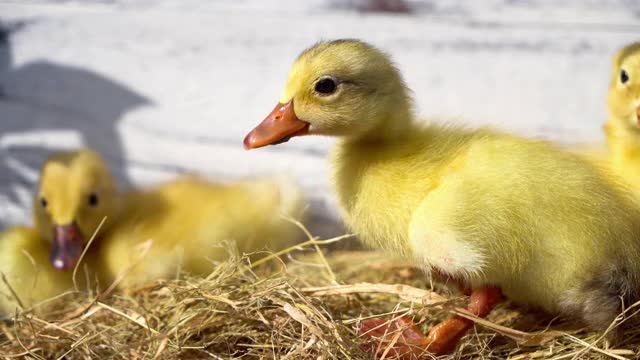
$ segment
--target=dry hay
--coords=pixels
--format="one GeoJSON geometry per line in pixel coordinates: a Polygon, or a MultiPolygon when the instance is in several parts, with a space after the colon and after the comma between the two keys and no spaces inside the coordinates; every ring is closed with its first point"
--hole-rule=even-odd
{"type": "MultiPolygon", "coordinates": [[[[16,315],[14,321],[5,321],[1,327],[0,357],[9,358],[21,357],[40,359],[181,359],[194,358],[349,359],[369,358],[360,348],[357,332],[358,321],[363,318],[410,316],[425,332],[435,323],[454,313],[463,314],[464,298],[448,293],[422,273],[381,253],[361,251],[335,251],[322,255],[325,246],[333,241],[312,241],[251,264],[246,257],[214,265],[212,273],[205,278],[183,275],[174,280],[156,282],[142,287],[100,296],[85,292],[71,292],[52,300],[35,311],[25,311],[16,315]],[[429,291],[435,286],[437,293],[429,291]]],[[[550,358],[563,359],[632,358],[640,346],[640,334],[631,330],[619,348],[606,350],[600,334],[587,332],[574,325],[504,304],[478,325],[465,337],[452,359],[527,359],[550,358]]]]}

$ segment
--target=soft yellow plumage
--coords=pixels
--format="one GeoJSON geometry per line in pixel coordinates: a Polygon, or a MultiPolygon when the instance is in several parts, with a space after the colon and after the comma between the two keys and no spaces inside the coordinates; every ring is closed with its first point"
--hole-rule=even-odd
{"type": "MultiPolygon", "coordinates": [[[[434,126],[413,133],[398,143],[374,144],[343,142],[336,150],[333,160],[335,168],[336,190],[348,224],[366,243],[391,250],[415,260],[420,264],[466,280],[472,288],[488,284],[498,285],[506,296],[519,303],[539,306],[553,312],[562,311],[562,300],[569,301],[567,290],[579,288],[607,267],[611,259],[621,259],[629,248],[631,255],[639,255],[638,238],[640,213],[593,169],[583,161],[547,143],[520,139],[490,131],[472,131],[434,126]]],[[[630,264],[636,269],[633,257],[628,257],[630,264]]]]}
{"type": "MultiPolygon", "coordinates": [[[[102,220],[107,218],[86,254],[78,276],[80,286],[84,287],[85,263],[89,279],[97,279],[103,289],[130,268],[131,273],[122,281],[121,286],[128,286],[156,279],[172,277],[179,271],[204,274],[213,270],[213,261],[222,260],[235,251],[234,247],[247,254],[267,249],[278,249],[293,243],[299,234],[298,228],[284,217],[300,219],[303,204],[300,190],[296,184],[285,178],[275,178],[224,184],[215,184],[196,177],[185,177],[147,190],[118,193],[108,169],[100,156],[90,150],[54,154],[43,166],[38,193],[34,202],[34,228],[16,227],[0,237],[0,268],[26,307],[72,288],[71,270],[77,265],[81,253],[102,220]],[[146,256],[141,257],[144,243],[151,239],[151,245],[146,256]]],[[[0,284],[4,296],[0,301],[0,310],[6,313],[15,309],[16,301],[4,284],[0,284]]]]}
{"type": "Polygon", "coordinates": [[[115,226],[102,238],[98,249],[101,261],[101,270],[115,277],[139,258],[139,250],[135,251],[137,246],[147,240],[152,240],[153,244],[148,254],[123,282],[125,286],[155,279],[175,276],[178,270],[199,274],[205,274],[213,270],[212,261],[221,261],[235,252],[234,246],[244,254],[269,249],[279,249],[292,244],[300,233],[295,225],[284,218],[288,217],[299,219],[302,208],[301,193],[295,184],[283,178],[266,179],[255,181],[221,185],[211,183],[195,177],[180,179],[149,190],[127,194],[115,226]]]}
{"type": "Polygon", "coordinates": [[[320,43],[302,53],[293,66],[278,107],[245,140],[245,147],[252,148],[281,141],[264,134],[277,133],[286,137],[305,134],[341,136],[331,158],[335,189],[346,223],[365,243],[393,251],[421,265],[460,280],[472,289],[495,285],[511,300],[580,318],[595,329],[604,330],[621,310],[620,297],[628,301],[639,299],[640,213],[629,196],[587,161],[547,142],[523,139],[487,129],[475,130],[436,125],[421,125],[414,119],[409,91],[387,55],[356,39],[320,43]],[[282,124],[298,130],[287,134],[282,124]]]}
{"type": "Polygon", "coordinates": [[[610,162],[614,172],[621,177],[636,191],[640,191],[640,43],[633,43],[620,50],[614,58],[612,66],[612,73],[607,100],[609,116],[604,128],[610,155],[610,162]]]}
{"type": "MultiPolygon", "coordinates": [[[[16,227],[0,235],[0,272],[5,276],[10,288],[4,282],[0,282],[0,314],[10,314],[23,308],[27,309],[52,297],[63,293],[74,288],[70,272],[60,272],[51,267],[48,260],[50,243],[42,237],[36,229],[24,227],[16,227]]],[[[81,283],[84,278],[80,278],[81,283]]]]}

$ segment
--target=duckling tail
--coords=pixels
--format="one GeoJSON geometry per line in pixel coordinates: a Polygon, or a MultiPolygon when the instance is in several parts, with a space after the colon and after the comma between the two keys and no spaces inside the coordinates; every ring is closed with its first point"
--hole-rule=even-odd
{"type": "Polygon", "coordinates": [[[627,307],[632,305],[640,299],[640,289],[638,275],[627,266],[613,264],[602,270],[591,274],[583,284],[569,291],[562,297],[560,302],[561,312],[575,317],[576,313],[591,329],[605,333],[609,342],[614,344],[622,339],[623,329],[629,326],[638,326],[638,321],[634,319],[628,319],[622,324],[610,327],[627,307]]]}

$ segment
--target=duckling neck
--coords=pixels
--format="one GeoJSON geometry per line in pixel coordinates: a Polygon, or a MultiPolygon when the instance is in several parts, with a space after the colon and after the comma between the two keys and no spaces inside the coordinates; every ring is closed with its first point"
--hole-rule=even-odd
{"type": "Polygon", "coordinates": [[[385,144],[403,140],[409,135],[410,135],[414,126],[414,117],[410,110],[406,110],[387,115],[387,116],[374,127],[363,133],[355,136],[345,138],[343,142],[346,143],[359,144],[385,144]]]}
{"type": "Polygon", "coordinates": [[[614,157],[627,157],[631,155],[640,157],[640,130],[633,128],[623,129],[614,121],[609,121],[605,128],[605,130],[607,137],[607,142],[614,157]]]}
{"type": "Polygon", "coordinates": [[[412,209],[418,206],[412,199],[405,198],[400,194],[413,192],[415,187],[423,186],[409,176],[399,175],[398,173],[406,174],[407,156],[415,152],[421,141],[416,142],[414,138],[417,132],[427,143],[431,138],[431,133],[421,132],[407,116],[403,122],[379,127],[366,136],[355,138],[344,138],[338,141],[331,154],[332,172],[331,181],[335,191],[342,216],[348,228],[359,236],[362,241],[371,246],[385,249],[400,255],[406,255],[409,248],[407,239],[404,235],[409,225],[412,209]],[[409,189],[405,193],[397,189],[409,189]]]}
{"type": "Polygon", "coordinates": [[[611,159],[614,169],[624,174],[627,179],[634,183],[640,180],[640,172],[635,165],[640,161],[640,131],[634,128],[628,129],[624,129],[619,127],[616,122],[610,121],[606,128],[607,141],[611,155],[611,159]]]}

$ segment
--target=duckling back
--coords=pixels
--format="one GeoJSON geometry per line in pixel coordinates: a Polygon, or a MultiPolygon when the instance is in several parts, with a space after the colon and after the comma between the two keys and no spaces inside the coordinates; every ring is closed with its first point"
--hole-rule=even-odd
{"type": "Polygon", "coordinates": [[[285,216],[300,219],[302,204],[299,187],[291,181],[280,179],[269,179],[228,184],[216,184],[197,178],[183,178],[148,191],[136,192],[124,195],[125,206],[119,220],[102,240],[100,252],[104,260],[104,271],[114,277],[135,261],[138,254],[134,249],[146,240],[153,241],[149,252],[128,278],[124,285],[174,276],[179,271],[201,274],[209,273],[213,268],[212,261],[224,260],[236,252],[249,253],[269,249],[274,250],[293,243],[298,233],[294,224],[285,220],[285,216]]]}
{"type": "Polygon", "coordinates": [[[248,222],[246,229],[253,228],[250,224],[257,221],[255,231],[248,237],[255,239],[250,242],[239,244],[241,251],[248,253],[265,247],[272,250],[280,249],[293,244],[292,239],[301,234],[299,228],[290,220],[301,221],[303,217],[304,203],[302,190],[291,178],[284,176],[275,177],[244,182],[238,184],[238,199],[244,197],[247,203],[253,202],[253,206],[248,207],[240,202],[236,202],[231,194],[229,201],[229,207],[237,207],[237,221],[248,222]]]}
{"type": "MultiPolygon", "coordinates": [[[[177,190],[174,199],[189,198],[192,204],[202,203],[197,207],[203,212],[198,216],[199,224],[193,226],[202,228],[202,236],[197,236],[206,244],[211,246],[212,242],[220,247],[220,240],[234,241],[240,253],[250,253],[262,250],[276,250],[293,244],[293,239],[300,233],[296,225],[289,220],[301,220],[303,205],[302,193],[298,185],[289,178],[283,176],[238,182],[233,184],[215,185],[200,181],[184,183],[171,191],[177,190]],[[196,183],[199,190],[193,188],[196,183]]],[[[193,242],[196,247],[201,246],[197,242],[193,242]]]]}

